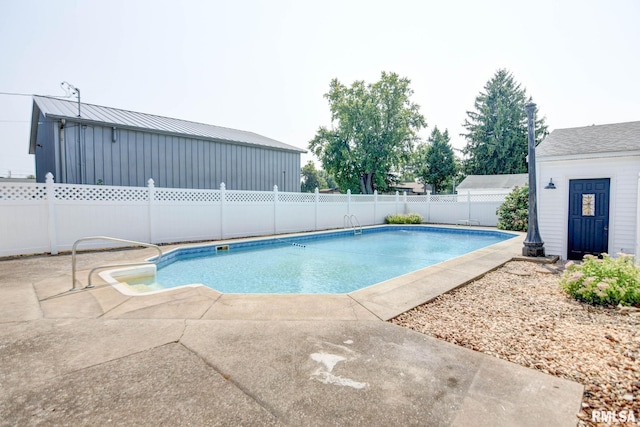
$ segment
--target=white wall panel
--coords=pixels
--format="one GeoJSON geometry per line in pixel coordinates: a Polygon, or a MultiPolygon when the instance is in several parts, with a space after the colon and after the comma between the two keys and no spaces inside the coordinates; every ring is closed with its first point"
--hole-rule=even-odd
{"type": "Polygon", "coordinates": [[[546,253],[561,256],[564,260],[567,256],[569,182],[573,179],[589,179],[610,178],[609,235],[609,253],[614,254],[620,252],[635,253],[637,229],[638,189],[638,173],[640,173],[640,157],[606,157],[595,159],[581,159],[563,160],[537,159],[538,211],[540,234],[545,244],[546,253]],[[552,178],[556,189],[543,189],[552,178]]]}

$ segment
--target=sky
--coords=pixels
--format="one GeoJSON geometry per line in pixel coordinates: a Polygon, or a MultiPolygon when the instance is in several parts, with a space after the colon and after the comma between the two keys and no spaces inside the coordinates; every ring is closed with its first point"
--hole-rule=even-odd
{"type": "MultiPolygon", "coordinates": [[[[437,0],[306,0],[228,0],[224,1],[106,0],[79,1],[65,0],[0,0],[1,93],[65,96],[59,84],[65,80],[80,89],[82,102],[250,131],[305,149],[320,126],[330,126],[330,111],[325,95],[333,78],[348,86],[358,79],[373,84],[385,70],[411,79],[412,101],[418,104],[429,126],[419,134],[426,140],[433,128],[448,129],[454,149],[466,146],[462,125],[477,96],[498,69],[507,68],[538,105],[538,116],[545,116],[550,132],[554,129],[640,120],[640,0],[441,1],[437,0]]],[[[28,154],[32,97],[0,94],[0,176],[24,177],[35,172],[34,156],[28,154]]],[[[302,155],[302,164],[314,156],[302,155]]]]}

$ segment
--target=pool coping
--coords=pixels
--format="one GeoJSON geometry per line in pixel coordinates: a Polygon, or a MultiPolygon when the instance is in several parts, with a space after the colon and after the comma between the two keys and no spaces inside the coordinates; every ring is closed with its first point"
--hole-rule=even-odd
{"type": "MultiPolygon", "coordinates": [[[[77,306],[88,307],[87,303],[79,300],[92,299],[95,307],[85,309],[95,315],[110,318],[164,318],[230,320],[388,320],[451,290],[464,285],[503,265],[521,254],[525,234],[511,232],[515,237],[475,251],[465,255],[346,294],[226,294],[201,286],[170,289],[154,294],[124,295],[102,278],[96,278],[95,288],[65,293],[62,298],[48,299],[52,296],[60,294],[60,288],[36,289],[44,312],[55,317],[77,314],[77,306]]],[[[434,225],[435,227],[465,230],[499,231],[489,227],[451,226],[434,225]]],[[[153,249],[138,249],[133,256],[137,259],[146,259],[153,255],[153,249]]],[[[167,250],[187,246],[203,246],[203,242],[191,245],[180,244],[163,246],[167,250]]],[[[132,256],[124,250],[122,256],[130,261],[132,256]]],[[[89,266],[85,271],[78,270],[78,277],[83,277],[89,266]]],[[[208,244],[225,244],[226,240],[212,242],[208,244]]],[[[104,257],[109,258],[111,253],[104,252],[104,257]]],[[[279,236],[290,237],[301,233],[279,236]]]]}

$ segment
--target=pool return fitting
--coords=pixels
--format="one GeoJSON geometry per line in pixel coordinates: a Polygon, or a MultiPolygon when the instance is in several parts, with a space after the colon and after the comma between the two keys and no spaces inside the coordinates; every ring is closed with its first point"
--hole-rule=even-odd
{"type": "Polygon", "coordinates": [[[83,288],[92,288],[91,277],[96,270],[113,267],[120,267],[135,266],[151,264],[157,264],[160,260],[162,256],[162,252],[159,246],[152,244],[104,236],[94,236],[92,237],[87,237],[79,239],[73,244],[72,251],[72,281],[73,285],[70,291],[76,290],[76,250],[79,243],[92,240],[102,240],[126,243],[135,246],[154,247],[158,252],[158,256],[152,261],[144,261],[132,263],[113,264],[97,266],[90,270],[88,277],[88,284],[83,288]]]}

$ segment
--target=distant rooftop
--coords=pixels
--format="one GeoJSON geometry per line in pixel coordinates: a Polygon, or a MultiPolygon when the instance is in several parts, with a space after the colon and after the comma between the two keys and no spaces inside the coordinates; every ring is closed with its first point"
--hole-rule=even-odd
{"type": "MultiPolygon", "coordinates": [[[[398,191],[406,191],[410,193],[421,194],[425,194],[425,188],[424,184],[416,182],[405,182],[396,184],[395,189],[398,191]]],[[[431,185],[427,184],[426,188],[429,193],[432,190],[431,185]]]]}
{"type": "Polygon", "coordinates": [[[536,149],[536,157],[544,157],[591,154],[640,151],[640,121],[622,123],[588,126],[575,128],[557,129],[551,132],[536,149]]]}
{"type": "Polygon", "coordinates": [[[81,103],[81,118],[78,117],[78,103],[73,101],[43,96],[33,96],[34,102],[32,120],[31,146],[35,149],[35,142],[34,121],[36,126],[40,111],[48,119],[67,119],[71,121],[80,121],[84,123],[91,123],[172,134],[181,135],[197,138],[240,143],[303,153],[307,151],[252,132],[251,132],[149,114],[89,104],[81,103]]]}
{"type": "Polygon", "coordinates": [[[496,175],[468,175],[456,188],[457,190],[468,189],[510,189],[516,186],[522,187],[528,185],[528,174],[500,174],[496,175]]]}

